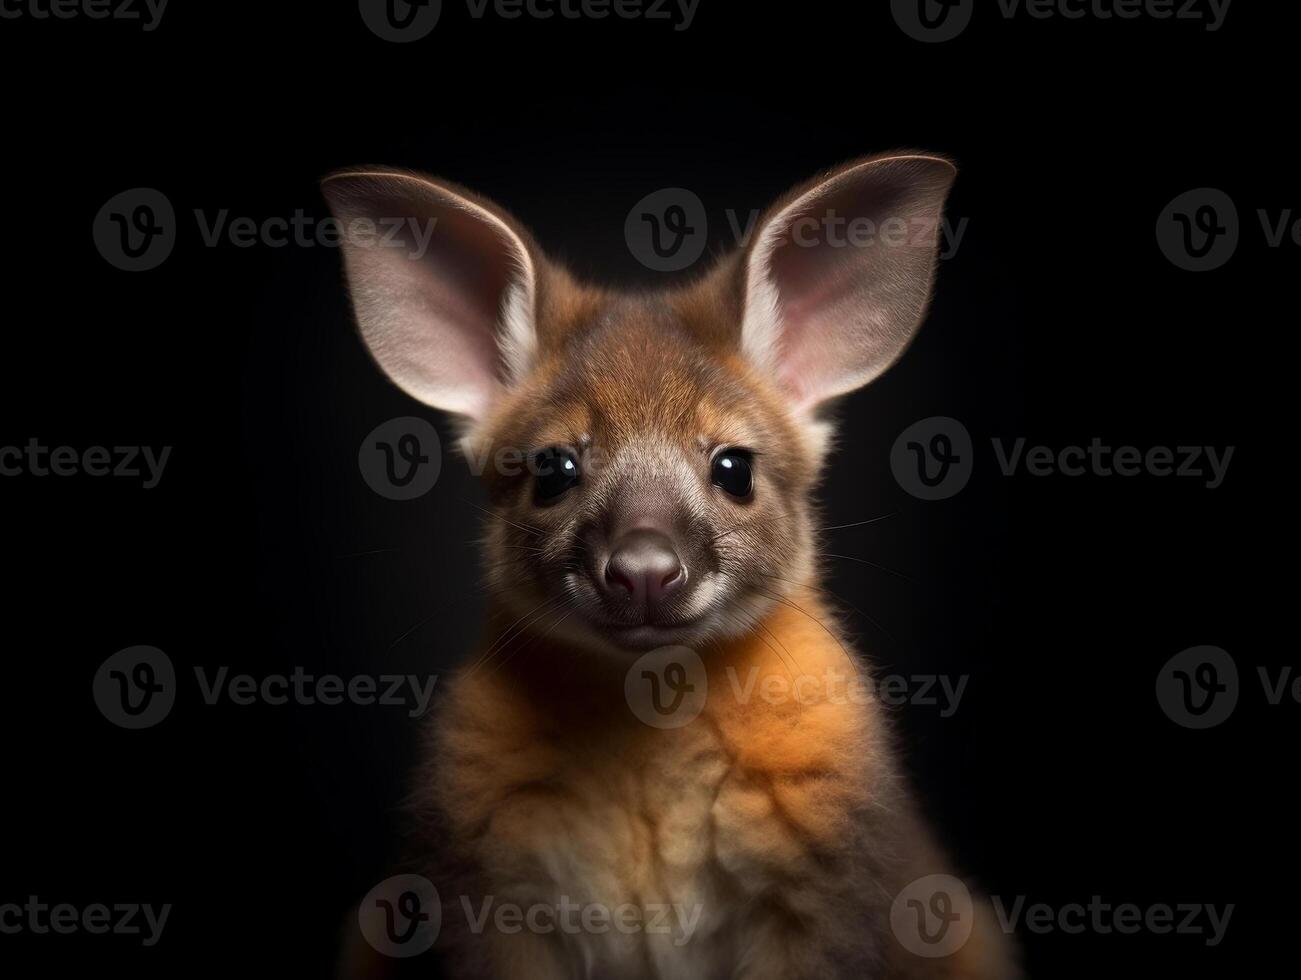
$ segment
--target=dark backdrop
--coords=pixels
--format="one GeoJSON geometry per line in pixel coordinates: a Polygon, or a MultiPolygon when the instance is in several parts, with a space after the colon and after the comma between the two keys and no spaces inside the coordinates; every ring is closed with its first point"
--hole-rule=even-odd
{"type": "Polygon", "coordinates": [[[959,864],[992,893],[1037,902],[1234,903],[1237,910],[1219,947],[1193,935],[1024,935],[1032,976],[1093,977],[1109,966],[1186,976],[1253,975],[1286,938],[1287,903],[1275,899],[1295,833],[1284,809],[1298,707],[1267,705],[1254,667],[1296,663],[1295,645],[1266,628],[1294,553],[1280,517],[1282,377],[1296,306],[1274,307],[1297,269],[1297,245],[1268,248],[1255,212],[1296,206],[1290,29],[1277,5],[1234,8],[1217,33],[1186,22],[1004,19],[987,3],[954,42],[922,45],[901,33],[886,5],[702,3],[689,31],[647,22],[473,19],[452,2],[425,41],[391,45],[368,33],[353,5],[175,5],[151,33],[116,21],[3,20],[5,318],[0,444],[174,446],[160,485],[89,477],[0,477],[6,563],[0,901],[173,903],[163,940],[150,950],[127,936],[0,935],[0,958],[45,976],[91,966],[143,976],[326,975],[347,907],[386,873],[419,724],[398,707],[203,704],[192,667],[241,673],[437,673],[455,664],[476,631],[476,483],[449,452],[436,488],[414,502],[390,502],[368,490],[356,465],[361,438],[391,416],[439,417],[389,386],[352,333],[336,248],[205,246],[192,211],[258,218],[325,215],[316,180],[336,166],[385,162],[449,177],[500,201],[580,274],[636,285],[672,280],[638,265],[622,238],[631,205],[658,187],[688,187],[705,202],[714,250],[728,245],[727,209],[745,214],[826,165],[901,145],[947,152],[962,168],[948,213],[970,221],[957,255],[942,264],[934,310],[916,345],[887,377],[842,405],[842,444],[824,484],[826,524],[893,518],[831,533],[832,551],[889,567],[833,559],[829,586],[857,608],[847,619],[864,650],[889,672],[970,675],[961,709],[948,719],[923,704],[894,709],[910,772],[959,864]],[[1236,446],[1223,486],[1192,479],[1002,476],[989,441],[1024,437],[1033,445],[1236,446]],[[96,670],[112,652],[138,643],[164,649],[182,677],[174,711],[155,728],[129,732],[106,721],[90,695],[96,670]],[[1160,711],[1153,685],[1170,656],[1203,643],[1229,650],[1243,675],[1238,711],[1217,729],[1189,732],[1160,711]],[[937,414],[961,419],[977,445],[970,485],[948,501],[914,500],[891,477],[889,449],[905,426],[937,414]],[[95,250],[91,221],[109,197],[135,186],[162,190],[179,216],[175,251],[152,272],[120,273],[95,250]],[[1187,273],[1162,255],[1154,227],[1175,195],[1204,186],[1229,193],[1243,220],[1238,254],[1215,272],[1187,273]]]}

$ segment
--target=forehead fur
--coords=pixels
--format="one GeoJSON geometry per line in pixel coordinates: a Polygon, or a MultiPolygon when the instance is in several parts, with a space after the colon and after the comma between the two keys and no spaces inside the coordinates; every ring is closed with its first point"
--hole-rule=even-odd
{"type": "Polygon", "coordinates": [[[637,437],[652,435],[705,450],[719,444],[738,445],[764,453],[780,449],[798,459],[804,455],[805,438],[791,417],[780,392],[754,370],[740,352],[740,305],[732,263],[725,263],[704,279],[684,289],[641,295],[625,295],[578,285],[555,273],[539,304],[537,365],[491,418],[486,437],[496,446],[512,446],[526,451],[556,444],[576,445],[588,441],[613,448],[637,437]]]}

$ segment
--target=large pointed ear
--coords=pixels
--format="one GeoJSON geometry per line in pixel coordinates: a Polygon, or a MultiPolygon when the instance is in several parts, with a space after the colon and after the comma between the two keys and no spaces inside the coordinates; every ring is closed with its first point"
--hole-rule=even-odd
{"type": "Polygon", "coordinates": [[[527,371],[536,350],[535,320],[539,256],[529,237],[505,212],[453,185],[402,171],[368,169],[340,172],[324,179],[321,188],[341,228],[345,267],[356,316],[364,340],[379,365],[399,387],[424,403],[474,419],[482,418],[504,386],[527,371]]]}
{"type": "Polygon", "coordinates": [[[762,219],[744,257],[745,281],[742,344],[748,357],[777,376],[799,409],[809,411],[825,400],[865,385],[886,370],[904,351],[923,319],[932,291],[943,204],[957,170],[942,157],[920,154],[896,154],[854,162],[791,192],[762,219]]]}

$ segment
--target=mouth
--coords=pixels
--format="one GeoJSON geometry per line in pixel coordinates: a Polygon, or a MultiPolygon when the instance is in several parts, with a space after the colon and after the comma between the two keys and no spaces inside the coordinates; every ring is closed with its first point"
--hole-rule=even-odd
{"type": "Polygon", "coordinates": [[[575,618],[589,638],[598,639],[601,645],[625,651],[643,652],[667,646],[694,646],[718,632],[718,609],[722,596],[719,583],[711,577],[701,578],[690,598],[672,604],[667,608],[630,608],[611,602],[588,576],[571,573],[564,587],[575,602],[578,614],[575,618]]]}
{"type": "Polygon", "coordinates": [[[685,645],[698,636],[702,618],[665,625],[648,623],[627,626],[597,623],[593,624],[610,638],[617,646],[633,650],[648,650],[666,646],[685,645]]]}

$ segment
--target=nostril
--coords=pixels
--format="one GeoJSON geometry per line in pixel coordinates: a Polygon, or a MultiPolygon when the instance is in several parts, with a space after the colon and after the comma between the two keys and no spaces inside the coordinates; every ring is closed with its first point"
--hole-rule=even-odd
{"type": "Polygon", "coordinates": [[[677,590],[686,581],[686,569],[678,563],[674,562],[676,566],[661,574],[658,589],[659,596],[666,596],[677,590]]]}
{"type": "Polygon", "coordinates": [[[687,579],[687,570],[674,558],[673,566],[666,570],[662,570],[657,574],[660,579],[660,592],[671,592],[687,579]]]}
{"type": "Polygon", "coordinates": [[[608,583],[618,589],[624,590],[631,596],[637,592],[635,581],[632,576],[612,559],[606,564],[605,577],[608,583]]]}
{"type": "Polygon", "coordinates": [[[638,604],[659,602],[680,588],[685,581],[686,573],[671,541],[662,534],[639,528],[622,536],[609,558],[604,571],[605,584],[616,599],[630,599],[638,604]]]}

